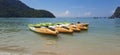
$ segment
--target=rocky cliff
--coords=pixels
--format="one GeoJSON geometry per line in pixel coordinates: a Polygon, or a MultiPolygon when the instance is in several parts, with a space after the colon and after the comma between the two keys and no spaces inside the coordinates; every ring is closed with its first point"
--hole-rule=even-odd
{"type": "Polygon", "coordinates": [[[120,7],[117,7],[117,8],[114,13],[111,17],[112,18],[120,18],[120,7]]]}

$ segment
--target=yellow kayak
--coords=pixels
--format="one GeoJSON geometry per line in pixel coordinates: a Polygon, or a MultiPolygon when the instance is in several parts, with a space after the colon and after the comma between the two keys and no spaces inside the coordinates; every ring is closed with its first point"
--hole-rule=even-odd
{"type": "Polygon", "coordinates": [[[79,24],[76,24],[77,27],[82,30],[87,30],[89,28],[87,26],[79,24]]]}
{"type": "Polygon", "coordinates": [[[61,33],[73,33],[73,30],[67,27],[63,26],[64,27],[55,27],[56,30],[61,33]]]}
{"type": "Polygon", "coordinates": [[[58,31],[52,28],[40,27],[29,27],[29,29],[35,32],[45,34],[54,35],[58,35],[58,31]]]}
{"type": "Polygon", "coordinates": [[[89,24],[87,23],[81,23],[81,25],[84,25],[82,26],[88,27],[89,24]]]}
{"type": "Polygon", "coordinates": [[[80,31],[82,30],[75,25],[69,25],[68,28],[72,29],[74,31],[80,31]]]}

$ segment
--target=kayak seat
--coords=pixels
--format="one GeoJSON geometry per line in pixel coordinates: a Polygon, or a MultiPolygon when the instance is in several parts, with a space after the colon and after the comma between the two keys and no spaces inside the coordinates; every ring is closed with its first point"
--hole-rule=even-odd
{"type": "Polygon", "coordinates": [[[64,26],[61,27],[64,28],[68,30],[69,30],[69,28],[64,26]]]}
{"type": "Polygon", "coordinates": [[[55,29],[51,27],[47,26],[43,26],[53,31],[55,31],[55,29]]]}
{"type": "Polygon", "coordinates": [[[47,28],[50,29],[50,30],[55,31],[55,29],[50,27],[47,28]]]}

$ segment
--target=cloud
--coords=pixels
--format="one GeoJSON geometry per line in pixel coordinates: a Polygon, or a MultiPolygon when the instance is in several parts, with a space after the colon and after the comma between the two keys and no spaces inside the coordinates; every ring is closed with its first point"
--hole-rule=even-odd
{"type": "Polygon", "coordinates": [[[61,16],[65,17],[69,17],[71,13],[69,10],[64,11],[61,15],[61,16]]]}
{"type": "Polygon", "coordinates": [[[63,15],[68,16],[70,13],[69,9],[68,11],[67,9],[63,14],[63,15]]]}
{"type": "Polygon", "coordinates": [[[116,9],[112,10],[112,13],[116,12],[115,11],[115,10],[116,9]]]}
{"type": "Polygon", "coordinates": [[[92,14],[91,12],[85,12],[83,16],[85,17],[89,17],[93,15],[92,14]]]}
{"type": "Polygon", "coordinates": [[[71,13],[69,10],[67,10],[63,12],[56,16],[63,17],[70,17],[71,13]]]}

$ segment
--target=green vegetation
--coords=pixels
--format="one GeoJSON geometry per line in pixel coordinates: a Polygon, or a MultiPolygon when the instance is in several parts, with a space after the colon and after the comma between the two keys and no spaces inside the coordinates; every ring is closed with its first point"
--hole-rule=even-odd
{"type": "Polygon", "coordinates": [[[29,7],[20,1],[18,0],[0,0],[0,17],[33,17],[38,18],[36,17],[41,18],[55,18],[55,16],[51,13],[49,11],[43,10],[36,10],[32,8],[29,7]]]}
{"type": "Polygon", "coordinates": [[[59,24],[71,24],[67,22],[61,22],[55,23],[45,22],[47,23],[43,23],[35,24],[31,24],[27,25],[30,27],[31,26],[53,26],[59,24]]]}

